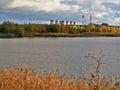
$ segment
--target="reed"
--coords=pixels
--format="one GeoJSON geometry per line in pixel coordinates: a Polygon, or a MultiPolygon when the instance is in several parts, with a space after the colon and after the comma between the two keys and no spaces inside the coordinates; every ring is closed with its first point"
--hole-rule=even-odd
{"type": "Polygon", "coordinates": [[[56,70],[54,69],[52,70],[48,73],[37,74],[34,70],[26,66],[21,67],[23,68],[14,67],[8,68],[9,67],[4,67],[0,69],[0,90],[120,90],[120,82],[116,82],[118,81],[116,79],[112,77],[113,78],[108,78],[105,76],[103,76],[101,80],[100,79],[98,84],[98,77],[95,76],[97,75],[91,74],[90,80],[89,81],[86,77],[85,79],[83,75],[83,79],[79,80],[71,78],[66,78],[60,75],[56,74],[56,70]]]}

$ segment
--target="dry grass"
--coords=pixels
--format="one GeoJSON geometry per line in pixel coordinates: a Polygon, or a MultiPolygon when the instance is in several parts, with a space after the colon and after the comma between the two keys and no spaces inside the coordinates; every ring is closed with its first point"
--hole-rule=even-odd
{"type": "MultiPolygon", "coordinates": [[[[108,79],[104,76],[100,81],[98,85],[98,82],[97,77],[93,74],[92,73],[90,79],[84,78],[80,80],[67,78],[61,76],[56,74],[56,70],[55,69],[53,70],[49,73],[44,73],[40,75],[39,75],[32,69],[25,66],[21,68],[11,67],[13,68],[4,67],[0,69],[0,90],[120,90],[120,83],[115,80],[114,78],[108,79]]],[[[84,75],[83,77],[85,77],[84,75]]]]}

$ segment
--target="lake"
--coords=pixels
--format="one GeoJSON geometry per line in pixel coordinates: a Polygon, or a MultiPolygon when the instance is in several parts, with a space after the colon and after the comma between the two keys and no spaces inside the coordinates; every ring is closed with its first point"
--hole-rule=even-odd
{"type": "Polygon", "coordinates": [[[5,39],[0,39],[0,67],[2,67],[6,65],[9,66],[20,66],[27,65],[38,70],[39,71],[47,71],[52,69],[53,68],[58,68],[61,72],[66,74],[67,75],[72,75],[79,76],[80,73],[86,73],[86,75],[89,71],[93,71],[93,69],[91,66],[91,62],[94,62],[94,60],[88,59],[85,56],[89,54],[90,53],[94,55],[96,58],[97,54],[99,57],[99,53],[102,49],[105,56],[103,58],[105,63],[102,68],[102,72],[104,73],[115,74],[119,79],[120,77],[120,37],[83,37],[78,38],[80,37],[77,38],[25,38],[5,39]]]}

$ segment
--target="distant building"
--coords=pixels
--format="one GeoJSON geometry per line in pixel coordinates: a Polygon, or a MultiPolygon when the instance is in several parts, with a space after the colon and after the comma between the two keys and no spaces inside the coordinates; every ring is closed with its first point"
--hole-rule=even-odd
{"type": "Polygon", "coordinates": [[[54,24],[65,25],[76,25],[76,22],[70,21],[66,21],[62,20],[62,21],[55,20],[51,20],[50,23],[50,24],[54,24]]]}
{"type": "Polygon", "coordinates": [[[51,24],[55,24],[55,20],[51,20],[50,23],[51,24]]]}
{"type": "Polygon", "coordinates": [[[66,25],[70,25],[70,21],[66,21],[66,25]]]}
{"type": "Polygon", "coordinates": [[[55,24],[59,24],[61,23],[57,20],[56,19],[55,24]]]}
{"type": "Polygon", "coordinates": [[[76,22],[74,20],[73,25],[76,25],[76,22]]]}
{"type": "Polygon", "coordinates": [[[66,21],[60,21],[61,26],[62,25],[66,25],[66,21]]]}
{"type": "Polygon", "coordinates": [[[70,25],[73,25],[73,23],[74,22],[70,21],[70,25]]]}

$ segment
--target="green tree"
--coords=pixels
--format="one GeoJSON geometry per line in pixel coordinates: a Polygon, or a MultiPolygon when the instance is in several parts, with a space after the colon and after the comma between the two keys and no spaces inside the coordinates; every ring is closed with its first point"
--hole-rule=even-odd
{"type": "Polygon", "coordinates": [[[100,25],[109,26],[109,24],[105,23],[103,23],[100,25]]]}
{"type": "Polygon", "coordinates": [[[30,33],[30,32],[34,31],[32,29],[32,25],[31,24],[27,24],[26,26],[25,24],[25,31],[30,33]]]}
{"type": "Polygon", "coordinates": [[[69,31],[68,32],[72,34],[74,34],[79,33],[79,29],[75,27],[71,26],[70,28],[69,26],[69,31]]]}
{"type": "Polygon", "coordinates": [[[17,36],[22,37],[24,34],[24,30],[20,25],[16,24],[16,28],[15,28],[14,32],[17,36]]]}
{"type": "Polygon", "coordinates": [[[14,29],[13,25],[14,27],[14,23],[12,23],[8,21],[6,22],[4,22],[1,26],[1,33],[12,33],[13,28],[14,29]]]}
{"type": "Polygon", "coordinates": [[[54,24],[56,25],[49,25],[48,28],[48,32],[60,32],[60,25],[54,24]]]}

